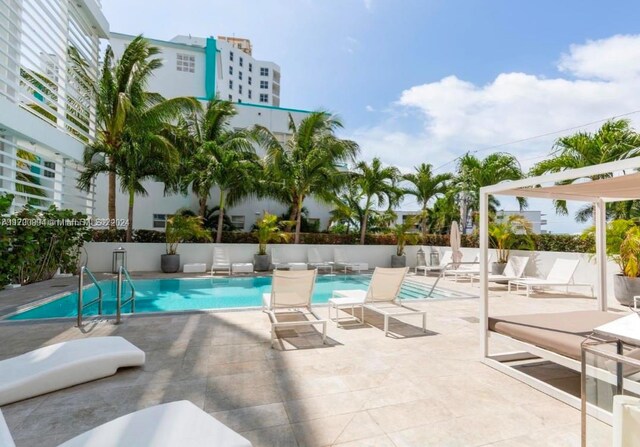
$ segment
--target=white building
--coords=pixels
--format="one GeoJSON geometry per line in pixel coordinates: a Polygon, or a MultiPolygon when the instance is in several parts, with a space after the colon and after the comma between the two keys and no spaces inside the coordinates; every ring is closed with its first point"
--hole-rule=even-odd
{"type": "MultiPolygon", "coordinates": [[[[310,111],[279,107],[280,71],[278,64],[253,59],[251,43],[247,39],[227,38],[200,38],[185,36],[178,36],[170,41],[149,39],[152,44],[160,48],[163,66],[155,71],[147,88],[168,98],[179,96],[195,97],[203,101],[210,99],[216,95],[222,99],[230,99],[235,103],[238,113],[230,122],[234,128],[246,128],[258,124],[266,127],[284,142],[289,134],[288,126],[289,114],[299,123],[310,111]]],[[[183,207],[197,211],[197,199],[193,194],[165,196],[163,183],[149,181],[144,183],[148,196],[138,196],[135,200],[133,228],[138,229],[164,229],[167,217],[183,207]]],[[[250,199],[225,211],[237,229],[249,231],[259,216],[265,211],[278,215],[286,213],[286,206],[273,201],[250,199]]],[[[330,216],[328,208],[309,198],[303,203],[309,212],[309,220],[318,220],[321,230],[327,227],[330,216]]],[[[107,176],[97,178],[95,213],[96,217],[107,217],[107,176]]],[[[134,36],[111,33],[111,44],[116,57],[120,57],[134,36]]],[[[127,216],[128,202],[126,195],[119,191],[117,195],[117,217],[122,218],[127,216]]],[[[219,192],[214,187],[208,206],[213,207],[218,204],[219,192]]]]}
{"type": "Polygon", "coordinates": [[[29,202],[40,207],[55,206],[90,213],[94,207],[92,195],[77,190],[75,185],[84,146],[95,135],[95,120],[93,106],[70,75],[69,49],[73,48],[85,61],[91,72],[97,79],[98,69],[99,39],[108,37],[108,24],[100,9],[99,0],[0,0],[0,191],[15,194],[13,210],[29,202]]]}
{"type": "MultiPolygon", "coordinates": [[[[278,107],[280,103],[280,67],[272,62],[257,60],[252,55],[252,48],[250,40],[220,36],[216,39],[212,37],[205,38],[179,35],[168,41],[149,39],[154,45],[162,49],[163,66],[154,72],[154,77],[149,88],[168,97],[191,96],[204,100],[209,100],[216,96],[224,100],[241,103],[251,103],[278,107]]],[[[110,42],[116,56],[123,54],[125,46],[135,37],[127,34],[111,33],[110,42]]]]}

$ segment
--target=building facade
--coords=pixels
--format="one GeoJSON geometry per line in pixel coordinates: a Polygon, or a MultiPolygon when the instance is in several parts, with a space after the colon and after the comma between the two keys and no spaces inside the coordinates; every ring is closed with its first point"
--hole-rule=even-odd
{"type": "Polygon", "coordinates": [[[95,134],[95,112],[91,97],[74,78],[70,61],[72,54],[83,60],[92,76],[97,80],[100,39],[109,37],[108,25],[97,0],[0,0],[0,192],[14,194],[13,211],[27,204],[43,208],[53,205],[92,214],[94,202],[93,195],[76,189],[76,183],[85,144],[93,139],[95,134]]]}
{"type": "Polygon", "coordinates": [[[518,215],[523,217],[531,223],[532,231],[535,234],[541,234],[548,233],[548,230],[545,228],[547,224],[546,215],[540,211],[532,210],[515,211],[505,210],[499,210],[496,214],[496,220],[499,222],[503,222],[507,220],[511,215],[518,215]]]}
{"type": "MultiPolygon", "coordinates": [[[[148,89],[169,98],[179,96],[196,97],[205,103],[215,96],[234,102],[238,114],[231,119],[231,125],[235,128],[249,128],[256,125],[267,127],[282,143],[289,138],[289,116],[298,124],[310,111],[279,107],[280,71],[278,64],[258,60],[252,57],[252,45],[247,39],[219,37],[200,38],[187,36],[178,36],[169,41],[149,39],[153,45],[160,48],[163,66],[155,71],[148,84],[148,89]]],[[[183,195],[179,194],[164,195],[164,183],[149,181],[143,183],[149,195],[136,197],[135,201],[133,225],[134,229],[164,229],[167,217],[182,209],[198,210],[197,197],[192,194],[183,195]]],[[[264,212],[280,215],[287,211],[287,206],[274,201],[251,198],[225,211],[237,230],[249,231],[259,216],[264,212]]],[[[330,216],[328,208],[308,197],[304,204],[310,220],[318,222],[319,228],[324,229],[328,225],[330,216]]],[[[107,218],[107,176],[100,176],[96,182],[96,195],[95,216],[107,218]]],[[[110,42],[117,59],[134,36],[112,32],[110,42]]],[[[128,200],[125,194],[118,190],[116,204],[118,217],[126,217],[128,208],[128,200]]],[[[219,190],[213,187],[208,206],[213,207],[218,204],[219,190]]],[[[264,155],[260,147],[256,147],[258,154],[264,155]]]]}

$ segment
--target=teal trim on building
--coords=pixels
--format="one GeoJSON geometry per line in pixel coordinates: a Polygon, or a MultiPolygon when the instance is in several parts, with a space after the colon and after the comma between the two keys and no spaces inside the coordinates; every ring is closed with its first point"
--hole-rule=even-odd
{"type": "Polygon", "coordinates": [[[233,103],[237,106],[242,106],[262,108],[269,109],[286,111],[290,112],[305,113],[309,114],[313,111],[299,109],[279,107],[275,106],[259,104],[249,103],[243,102],[241,103],[233,103]]]}
{"type": "Polygon", "coordinates": [[[211,100],[216,96],[216,74],[217,44],[214,38],[209,37],[206,41],[205,54],[205,92],[207,99],[211,100]]]}

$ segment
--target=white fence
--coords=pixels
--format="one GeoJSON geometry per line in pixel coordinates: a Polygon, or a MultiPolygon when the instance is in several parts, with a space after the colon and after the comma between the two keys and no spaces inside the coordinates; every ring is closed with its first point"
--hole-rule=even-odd
{"type": "MultiPolygon", "coordinates": [[[[142,271],[160,271],[160,256],[165,253],[165,244],[159,243],[86,243],[87,265],[95,272],[109,272],[111,268],[113,250],[121,246],[127,250],[128,268],[131,272],[142,271]]],[[[514,255],[530,256],[530,261],[525,272],[525,276],[546,277],[553,263],[556,258],[571,259],[580,259],[580,263],[574,277],[576,283],[596,284],[596,267],[589,254],[577,253],[512,251],[514,255]]],[[[347,246],[325,245],[313,245],[325,260],[333,260],[334,247],[344,247],[349,260],[367,262],[371,268],[378,266],[390,266],[391,255],[395,254],[395,246],[385,245],[353,245],[347,246]]],[[[177,252],[181,255],[181,264],[190,263],[206,263],[210,268],[213,244],[181,244],[177,252]]],[[[276,246],[284,262],[305,262],[307,258],[307,245],[273,244],[269,247],[276,246]]],[[[228,248],[232,262],[251,262],[257,250],[257,244],[222,244],[228,248]]],[[[419,246],[406,247],[407,265],[411,267],[415,266],[417,253],[419,246]]],[[[478,252],[476,248],[463,248],[464,259],[471,261],[478,252]]],[[[435,250],[441,253],[448,247],[425,247],[428,263],[430,250],[435,250]]],[[[608,270],[610,275],[618,272],[617,266],[609,261],[608,270]]],[[[613,293],[613,280],[609,277],[608,285],[609,293],[613,293]]]]}

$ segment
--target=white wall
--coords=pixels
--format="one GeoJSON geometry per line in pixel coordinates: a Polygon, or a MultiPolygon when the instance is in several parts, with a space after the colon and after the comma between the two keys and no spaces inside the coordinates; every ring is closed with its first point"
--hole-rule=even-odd
{"type": "MultiPolygon", "coordinates": [[[[89,268],[96,272],[107,272],[111,270],[112,251],[122,245],[127,251],[129,271],[160,271],[160,256],[165,253],[165,245],[156,243],[134,243],[130,244],[108,243],[89,243],[85,245],[87,251],[89,268]]],[[[530,260],[524,276],[545,277],[556,258],[581,260],[573,280],[577,283],[586,283],[595,285],[597,278],[596,266],[590,254],[577,253],[511,251],[513,255],[529,256],[530,260]]],[[[347,246],[333,245],[313,245],[325,260],[333,260],[333,252],[335,247],[343,247],[347,249],[348,260],[368,262],[371,269],[376,266],[389,267],[391,254],[395,254],[395,245],[351,245],[347,246]]],[[[178,249],[182,265],[186,263],[206,263],[210,268],[213,244],[181,244],[178,249]]],[[[276,246],[284,262],[306,262],[308,244],[270,244],[270,248],[276,246]]],[[[251,262],[257,250],[257,244],[221,244],[228,248],[232,262],[251,262]]],[[[413,268],[416,264],[416,257],[419,246],[406,247],[407,265],[413,268]]],[[[610,296],[613,296],[613,282],[611,275],[618,273],[618,268],[613,262],[609,262],[607,267],[608,271],[608,289],[610,296]]],[[[462,248],[465,260],[471,261],[480,250],[473,248],[462,248]]],[[[431,249],[436,250],[441,254],[449,247],[425,247],[427,260],[431,249]]],[[[578,292],[588,293],[588,288],[574,288],[578,292]]]]}

